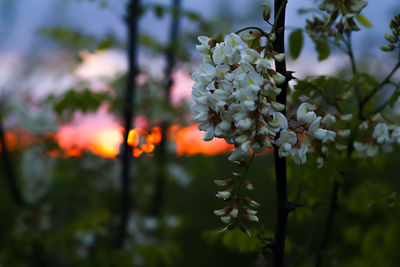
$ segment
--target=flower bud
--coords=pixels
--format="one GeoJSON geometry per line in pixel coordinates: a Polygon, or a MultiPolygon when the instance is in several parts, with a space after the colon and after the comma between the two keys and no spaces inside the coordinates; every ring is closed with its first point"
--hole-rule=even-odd
{"type": "Polygon", "coordinates": [[[286,79],[285,76],[281,75],[283,74],[277,73],[276,74],[272,76],[272,77],[277,85],[283,84],[284,83],[286,79]]]}
{"type": "Polygon", "coordinates": [[[240,227],[241,230],[248,235],[249,239],[251,237],[251,233],[250,232],[246,227],[241,224],[240,227]]]}
{"type": "Polygon", "coordinates": [[[240,147],[242,150],[248,152],[250,148],[251,143],[250,140],[246,140],[248,141],[243,142],[240,147]]]}
{"type": "Polygon", "coordinates": [[[224,200],[229,199],[233,191],[232,187],[231,189],[229,189],[225,191],[218,191],[218,194],[217,192],[216,197],[224,200]]]}
{"type": "Polygon", "coordinates": [[[324,163],[324,161],[322,157],[317,157],[316,161],[317,163],[317,168],[320,169],[323,167],[324,163]]]}
{"type": "Polygon", "coordinates": [[[390,42],[391,43],[396,43],[398,39],[396,36],[392,35],[387,32],[385,32],[384,36],[386,40],[390,42]]]}
{"type": "Polygon", "coordinates": [[[343,114],[340,116],[340,120],[347,122],[351,121],[352,117],[353,119],[353,114],[349,113],[350,114],[343,114]]]}
{"type": "Polygon", "coordinates": [[[245,181],[244,184],[245,188],[249,190],[253,190],[254,188],[254,187],[249,181],[245,181]]]}
{"type": "Polygon", "coordinates": [[[226,213],[225,209],[221,209],[217,210],[214,210],[214,214],[217,216],[222,216],[226,215],[226,213]]]}
{"type": "Polygon", "coordinates": [[[247,214],[252,215],[256,215],[257,213],[257,211],[250,209],[246,207],[244,207],[244,210],[247,214]]]}
{"type": "Polygon", "coordinates": [[[241,40],[245,42],[250,42],[256,39],[256,37],[254,35],[246,33],[242,33],[240,36],[241,40]]]}
{"type": "Polygon", "coordinates": [[[368,128],[368,123],[365,121],[363,122],[359,125],[359,129],[363,130],[367,130],[368,128]]]}
{"type": "Polygon", "coordinates": [[[214,182],[216,185],[221,186],[229,186],[229,185],[233,184],[233,180],[232,179],[228,179],[222,180],[215,179],[214,182]]]}
{"type": "Polygon", "coordinates": [[[221,230],[220,229],[219,233],[223,233],[233,229],[234,228],[234,224],[232,223],[229,224],[221,230]]]}
{"type": "Polygon", "coordinates": [[[274,101],[271,102],[271,106],[275,111],[279,112],[285,110],[285,105],[282,104],[278,102],[274,101]]]}
{"type": "Polygon", "coordinates": [[[276,54],[274,57],[277,62],[282,62],[285,58],[285,54],[283,53],[278,53],[280,54],[276,54]]]}
{"type": "Polygon", "coordinates": [[[346,129],[344,130],[340,130],[338,131],[338,135],[342,137],[346,137],[350,136],[351,132],[351,131],[350,129],[346,129]]]}
{"type": "Polygon", "coordinates": [[[269,39],[271,42],[275,42],[276,40],[276,35],[277,34],[274,33],[270,34],[269,39]]]}
{"type": "Polygon", "coordinates": [[[234,218],[236,218],[237,217],[239,212],[237,208],[236,208],[232,209],[232,211],[230,212],[230,216],[234,218]]]}
{"type": "Polygon", "coordinates": [[[271,8],[267,3],[263,2],[264,3],[261,3],[263,10],[263,16],[264,20],[268,22],[270,17],[271,12],[271,8]]]}
{"type": "Polygon", "coordinates": [[[243,200],[243,202],[247,204],[251,207],[254,207],[255,208],[260,206],[260,204],[255,201],[250,199],[251,198],[245,197],[241,199],[243,200]]]}
{"type": "Polygon", "coordinates": [[[231,216],[223,216],[219,218],[221,219],[221,221],[227,224],[229,224],[231,221],[231,216]]]}
{"type": "Polygon", "coordinates": [[[392,44],[388,44],[390,45],[381,45],[380,48],[381,50],[386,52],[391,51],[393,51],[395,48],[396,47],[392,44]]]}
{"type": "Polygon", "coordinates": [[[342,151],[347,150],[347,146],[342,144],[336,143],[335,144],[335,148],[338,150],[342,151]]]}

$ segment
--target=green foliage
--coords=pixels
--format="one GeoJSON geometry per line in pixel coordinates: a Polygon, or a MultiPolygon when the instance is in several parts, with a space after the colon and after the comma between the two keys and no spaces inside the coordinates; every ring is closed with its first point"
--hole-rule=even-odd
{"type": "Polygon", "coordinates": [[[302,29],[299,29],[292,32],[289,37],[289,51],[290,55],[293,59],[297,59],[299,56],[302,50],[303,46],[303,33],[302,29]]]}
{"type": "MultiPolygon", "coordinates": [[[[231,250],[244,253],[253,252],[257,252],[260,248],[260,241],[256,238],[250,238],[239,229],[235,229],[222,234],[217,231],[207,231],[203,233],[203,237],[207,240],[212,243],[219,242],[226,247],[231,250]]],[[[250,232],[257,232],[257,230],[250,232]]],[[[271,235],[272,237],[272,233],[268,233],[271,235]]]]}
{"type": "Polygon", "coordinates": [[[43,28],[39,30],[39,34],[44,37],[52,40],[57,43],[63,47],[77,51],[84,49],[91,51],[101,50],[108,49],[112,47],[120,47],[122,46],[119,40],[117,40],[114,36],[110,34],[102,38],[99,38],[92,35],[83,34],[82,32],[75,30],[62,27],[54,27],[52,28],[43,28]]]}
{"type": "Polygon", "coordinates": [[[321,40],[316,40],[315,43],[315,48],[318,54],[318,60],[321,61],[322,61],[328,58],[330,54],[330,48],[327,40],[325,39],[321,40]]]}
{"type": "Polygon", "coordinates": [[[110,100],[111,98],[110,94],[105,92],[92,92],[89,88],[85,88],[84,90],[78,91],[74,89],[69,90],[64,94],[62,98],[58,98],[54,99],[54,110],[59,116],[65,112],[69,114],[73,114],[74,112],[79,111],[83,112],[83,113],[96,111],[106,100],[110,100]]]}

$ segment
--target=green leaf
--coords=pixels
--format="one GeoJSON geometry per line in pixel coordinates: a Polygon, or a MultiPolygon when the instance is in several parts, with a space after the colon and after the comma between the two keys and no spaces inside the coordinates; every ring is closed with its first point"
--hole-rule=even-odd
{"type": "Polygon", "coordinates": [[[186,12],[186,14],[188,18],[189,19],[196,22],[199,21],[201,21],[201,19],[200,15],[194,12],[190,11],[186,12]]]}
{"type": "Polygon", "coordinates": [[[372,27],[372,25],[368,19],[364,16],[362,14],[358,14],[356,17],[357,21],[364,26],[370,28],[372,27]]]}
{"type": "Polygon", "coordinates": [[[322,61],[328,58],[330,54],[330,48],[328,43],[327,40],[319,40],[315,42],[316,46],[316,49],[318,53],[318,60],[321,61],[322,61]]]}
{"type": "Polygon", "coordinates": [[[157,18],[162,18],[164,14],[164,7],[160,5],[155,5],[154,7],[154,11],[157,18]]]}
{"type": "Polygon", "coordinates": [[[299,56],[301,52],[303,45],[303,36],[301,28],[292,32],[289,37],[289,51],[290,55],[293,59],[297,59],[299,56]]]}

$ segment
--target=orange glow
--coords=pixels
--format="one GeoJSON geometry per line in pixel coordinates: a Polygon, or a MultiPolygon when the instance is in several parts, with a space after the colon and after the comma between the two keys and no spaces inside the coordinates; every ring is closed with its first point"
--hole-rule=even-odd
{"type": "Polygon", "coordinates": [[[205,142],[203,138],[204,133],[198,130],[198,125],[196,124],[183,128],[179,128],[179,126],[173,126],[171,129],[171,134],[170,138],[176,142],[176,153],[180,156],[185,155],[189,155],[187,156],[198,154],[211,155],[215,155],[223,153],[227,153],[231,151],[235,146],[227,144],[225,140],[217,138],[212,140],[213,141],[205,142]]]}
{"type": "Polygon", "coordinates": [[[119,147],[122,142],[123,142],[123,138],[121,132],[122,128],[116,128],[112,129],[106,130],[100,132],[95,136],[94,137],[90,146],[90,150],[94,153],[105,157],[114,158],[118,155],[119,151],[119,147]]]}
{"type": "MultiPolygon", "coordinates": [[[[17,127],[19,128],[16,128],[5,131],[4,135],[5,141],[7,145],[7,149],[10,151],[21,151],[31,144],[33,144],[38,141],[29,131],[23,128],[17,127]]],[[[1,149],[1,143],[0,145],[0,151],[1,149]]]]}

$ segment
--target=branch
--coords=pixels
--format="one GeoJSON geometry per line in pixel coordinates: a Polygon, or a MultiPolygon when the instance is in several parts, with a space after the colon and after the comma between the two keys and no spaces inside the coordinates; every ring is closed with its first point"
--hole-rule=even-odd
{"type": "MultiPolygon", "coordinates": [[[[158,147],[157,159],[158,161],[158,173],[156,178],[155,191],[152,208],[151,209],[150,214],[154,216],[159,216],[161,211],[161,207],[163,202],[165,198],[166,166],[167,140],[167,131],[169,127],[169,121],[162,121],[161,126],[161,141],[158,147]]],[[[170,107],[171,88],[174,82],[172,78],[172,72],[176,63],[176,50],[178,38],[179,28],[179,24],[181,0],[173,0],[173,10],[177,10],[177,15],[172,17],[171,28],[170,26],[169,46],[166,52],[166,57],[167,65],[165,73],[165,77],[167,81],[165,88],[165,97],[166,107],[170,107]]]]}
{"type": "MultiPolygon", "coordinates": [[[[284,250],[288,215],[289,211],[288,208],[287,185],[286,162],[286,158],[281,158],[278,153],[278,147],[274,146],[275,169],[276,179],[277,200],[276,207],[276,221],[274,242],[272,247],[274,264],[275,267],[282,267],[285,265],[284,256],[284,250]]],[[[285,13],[287,2],[287,0],[274,0],[274,25],[279,29],[285,27],[285,13]]],[[[274,50],[280,53],[284,53],[285,49],[284,40],[284,30],[276,33],[277,38],[274,44],[274,50]]],[[[278,87],[282,90],[275,100],[280,103],[286,105],[287,91],[288,82],[286,81],[278,87]]],[[[286,60],[279,62],[275,61],[276,71],[285,76],[286,76],[286,60]]],[[[281,113],[286,114],[286,109],[281,113]]]]}
{"type": "Polygon", "coordinates": [[[128,144],[128,137],[129,131],[133,126],[132,122],[134,106],[134,102],[133,99],[135,95],[135,79],[137,72],[137,60],[136,56],[137,34],[139,0],[131,0],[128,6],[127,29],[128,27],[128,42],[127,46],[129,70],[128,71],[125,95],[125,103],[123,116],[125,124],[124,141],[122,149],[121,162],[122,167],[121,178],[121,189],[119,213],[119,223],[116,234],[115,245],[117,249],[122,248],[127,232],[127,224],[130,211],[134,209],[134,205],[133,200],[131,203],[131,189],[130,172],[131,156],[132,158],[131,148],[128,144]]]}

